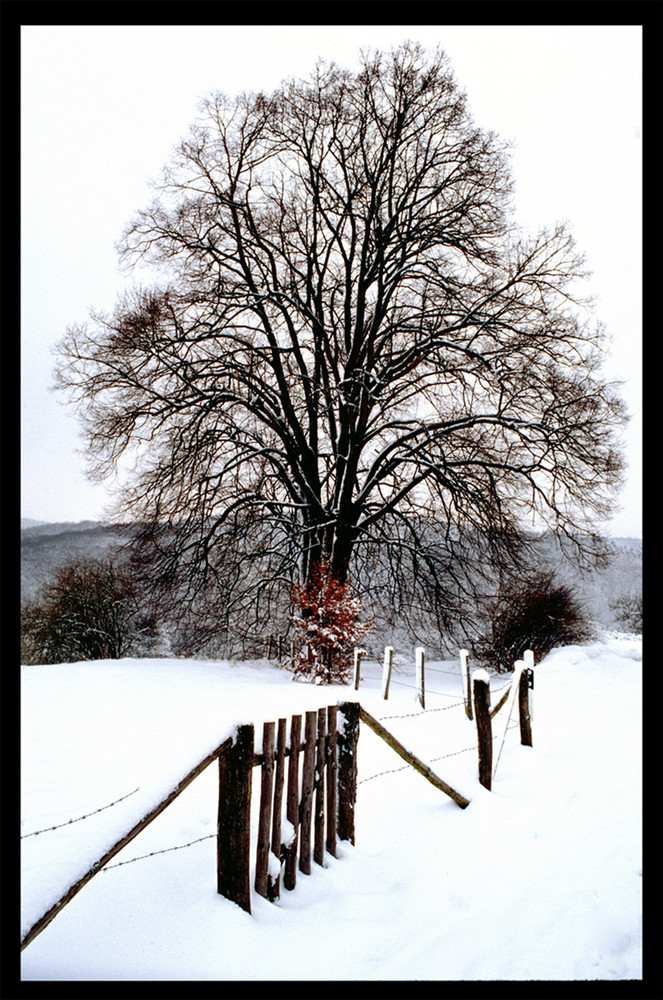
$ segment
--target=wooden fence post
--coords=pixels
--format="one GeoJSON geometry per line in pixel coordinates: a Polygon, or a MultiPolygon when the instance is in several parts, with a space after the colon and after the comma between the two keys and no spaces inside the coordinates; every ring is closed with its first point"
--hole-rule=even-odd
{"type": "Polygon", "coordinates": [[[423,647],[418,647],[416,650],[416,674],[417,700],[423,709],[425,709],[424,671],[425,651],[423,647]]]}
{"type": "Polygon", "coordinates": [[[255,890],[258,894],[267,899],[267,888],[269,861],[269,855],[271,843],[271,818],[274,763],[274,746],[275,726],[274,722],[265,722],[263,726],[263,738],[261,776],[261,787],[256,857],[255,890]]]}
{"type": "Polygon", "coordinates": [[[521,745],[528,746],[532,746],[532,737],[531,714],[529,696],[529,692],[533,688],[534,678],[534,671],[526,666],[521,672],[519,686],[519,705],[520,723],[521,745]]]}
{"type": "Polygon", "coordinates": [[[251,914],[250,895],[250,818],[251,786],[254,746],[254,728],[251,724],[238,727],[233,746],[225,755],[219,757],[219,802],[217,836],[217,892],[235,903],[251,914]]]}
{"type": "Polygon", "coordinates": [[[361,664],[363,650],[355,647],[354,652],[354,690],[359,690],[361,664]]]}
{"type": "Polygon", "coordinates": [[[304,874],[311,874],[311,825],[315,776],[317,717],[317,712],[314,710],[305,712],[305,741],[300,812],[299,870],[304,874]]]}
{"type": "Polygon", "coordinates": [[[333,858],[337,856],[336,844],[337,830],[337,705],[330,705],[327,710],[327,828],[326,849],[333,858]]]}
{"type": "MultiPolygon", "coordinates": [[[[284,859],[284,852],[282,842],[281,820],[282,812],[282,802],[285,768],[285,756],[287,732],[287,721],[284,717],[278,720],[278,727],[274,789],[272,824],[271,852],[282,863],[284,859]]],[[[267,898],[272,902],[280,897],[280,875],[273,880],[268,870],[267,891],[267,898]]]]}
{"type": "Polygon", "coordinates": [[[390,646],[386,646],[384,653],[384,661],[382,683],[382,695],[384,700],[388,699],[390,681],[393,659],[393,648],[390,646]]]}
{"type": "Polygon", "coordinates": [[[315,805],[314,828],[314,847],[313,854],[314,860],[319,866],[324,866],[325,834],[325,771],[326,749],[326,730],[327,712],[326,708],[319,708],[317,715],[317,747],[315,777],[315,805]]]}
{"type": "Polygon", "coordinates": [[[491,788],[492,766],[492,727],[490,715],[490,693],[489,676],[485,670],[481,669],[474,672],[473,677],[474,707],[478,738],[479,762],[479,782],[490,791],[491,788]]]}
{"type": "Polygon", "coordinates": [[[285,862],[283,880],[284,887],[288,890],[294,890],[296,883],[296,875],[299,834],[299,765],[302,715],[293,715],[291,722],[290,751],[288,771],[287,793],[286,816],[292,827],[292,839],[285,848],[285,862]]]}
{"type": "Polygon", "coordinates": [[[473,721],[472,698],[472,689],[470,677],[470,673],[468,663],[468,651],[462,648],[459,652],[461,667],[461,672],[464,694],[464,704],[467,717],[473,721]]]}
{"type": "Polygon", "coordinates": [[[340,840],[349,840],[353,845],[355,841],[355,825],[354,820],[357,778],[357,746],[359,731],[359,704],[355,702],[346,702],[337,707],[343,718],[342,728],[338,735],[338,745],[339,749],[338,760],[338,835],[340,840]]]}

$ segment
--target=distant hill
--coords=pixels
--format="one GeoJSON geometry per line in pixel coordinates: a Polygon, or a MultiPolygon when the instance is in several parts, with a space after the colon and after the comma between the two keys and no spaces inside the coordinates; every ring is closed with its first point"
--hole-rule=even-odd
{"type": "MultiPolygon", "coordinates": [[[[56,569],[75,559],[102,556],[126,540],[126,527],[89,521],[73,523],[41,523],[22,520],[21,541],[21,602],[34,600],[56,569]]],[[[613,555],[610,565],[605,570],[582,574],[563,558],[552,543],[543,537],[540,544],[540,559],[542,568],[554,568],[560,580],[570,585],[582,600],[590,617],[599,624],[608,628],[614,624],[614,614],[610,605],[618,596],[642,592],[642,540],[637,538],[616,538],[611,540],[613,555]]]]}
{"type": "Polygon", "coordinates": [[[29,522],[27,527],[23,527],[24,521],[29,519],[22,519],[21,536],[21,602],[32,601],[38,596],[40,590],[58,568],[74,560],[89,557],[100,557],[124,540],[123,527],[88,521],[73,523],[55,523],[29,522]]]}

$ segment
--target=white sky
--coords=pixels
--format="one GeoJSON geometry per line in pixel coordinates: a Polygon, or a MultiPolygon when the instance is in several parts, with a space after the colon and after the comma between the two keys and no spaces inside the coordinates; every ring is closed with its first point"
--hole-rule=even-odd
{"type": "Polygon", "coordinates": [[[114,246],[126,224],[151,198],[147,179],[156,177],[193,118],[198,100],[210,91],[273,90],[284,77],[307,75],[319,56],[353,69],[360,47],[388,48],[410,38],[432,49],[439,44],[447,53],[477,123],[512,140],[517,216],[529,230],[567,219],[593,274],[588,290],[597,297],[596,313],[613,334],[613,348],[605,370],[626,382],[623,393],[633,417],[625,438],[630,469],[619,512],[608,529],[614,535],[641,536],[641,334],[641,26],[321,26],[22,26],[22,492],[21,516],[50,521],[101,519],[109,496],[103,487],[86,482],[76,418],[49,390],[54,359],[49,350],[71,324],[86,321],[90,308],[110,309],[126,280],[118,271],[114,246]]]}

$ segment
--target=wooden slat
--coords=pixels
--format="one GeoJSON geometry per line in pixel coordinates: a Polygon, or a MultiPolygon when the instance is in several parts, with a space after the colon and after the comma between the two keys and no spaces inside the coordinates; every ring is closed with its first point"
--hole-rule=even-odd
{"type": "Polygon", "coordinates": [[[302,715],[293,715],[291,722],[290,750],[288,772],[286,814],[294,832],[294,839],[285,850],[285,862],[283,876],[284,887],[288,890],[293,890],[296,884],[297,857],[299,837],[299,766],[302,715]]]}
{"type": "Polygon", "coordinates": [[[337,705],[330,705],[327,710],[327,817],[327,829],[326,848],[328,853],[333,857],[337,856],[336,840],[337,834],[337,705]]]}
{"type": "Polygon", "coordinates": [[[256,860],[255,888],[257,893],[266,898],[267,894],[267,879],[271,841],[271,818],[273,783],[275,722],[265,722],[263,726],[263,761],[261,769],[261,790],[259,812],[256,860]]]}
{"type": "Polygon", "coordinates": [[[305,874],[311,874],[311,827],[315,774],[317,722],[317,712],[314,710],[305,712],[305,742],[300,810],[299,870],[305,874]]]}
{"type": "Polygon", "coordinates": [[[321,866],[324,864],[325,834],[325,774],[326,752],[326,720],[327,712],[325,708],[320,708],[317,714],[317,732],[316,755],[315,788],[314,850],[313,855],[316,863],[321,866]]]}
{"type": "Polygon", "coordinates": [[[359,716],[360,708],[357,702],[347,702],[337,706],[343,717],[342,729],[338,736],[338,814],[337,819],[339,839],[355,843],[355,809],[357,778],[357,746],[359,730],[359,716]]]}
{"type": "Polygon", "coordinates": [[[254,727],[250,725],[238,726],[237,734],[231,750],[219,758],[219,806],[217,836],[217,887],[219,894],[236,903],[247,912],[251,913],[250,894],[250,816],[252,765],[254,745],[254,727]]]}

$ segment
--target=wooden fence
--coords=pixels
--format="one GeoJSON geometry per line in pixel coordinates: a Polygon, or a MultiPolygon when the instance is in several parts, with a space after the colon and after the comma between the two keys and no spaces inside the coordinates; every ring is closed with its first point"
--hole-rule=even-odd
{"type": "MultiPolygon", "coordinates": [[[[261,753],[255,753],[254,725],[242,725],[186,775],[167,796],[127,832],[38,919],[20,941],[23,950],[100,870],[173,802],[204,769],[218,758],[219,786],[217,841],[217,892],[251,913],[251,799],[253,767],[260,766],[260,801],[255,863],[254,891],[272,902],[279,898],[281,889],[294,890],[298,873],[311,874],[311,861],[323,867],[326,853],[335,858],[338,840],[355,843],[355,808],[357,784],[357,747],[360,719],[382,738],[398,755],[463,809],[471,801],[451,787],[402,745],[384,726],[355,701],[318,709],[291,717],[289,741],[286,718],[263,724],[261,753]]],[[[480,669],[473,674],[474,714],[478,738],[480,782],[489,790],[494,773],[492,719],[506,705],[503,744],[515,700],[519,704],[521,744],[532,746],[532,725],[530,692],[533,687],[533,656],[528,652],[515,666],[513,680],[507,692],[491,710],[488,674],[480,669]]],[[[386,647],[382,697],[387,698],[393,651],[386,647]]],[[[418,692],[423,700],[423,650],[417,651],[418,692]]],[[[361,656],[356,656],[355,683],[358,688],[361,656]]]]}
{"type": "Polygon", "coordinates": [[[219,756],[219,802],[217,852],[217,887],[219,893],[251,913],[251,792],[253,767],[260,766],[260,799],[255,864],[254,888],[258,894],[271,901],[279,898],[282,880],[285,890],[295,889],[297,873],[311,874],[312,861],[323,867],[325,854],[336,857],[337,839],[355,842],[354,814],[356,794],[356,750],[358,735],[359,705],[354,701],[293,716],[290,723],[290,738],[287,742],[287,719],[264,723],[261,753],[254,753],[254,725],[240,726],[230,748],[219,756]],[[285,790],[285,823],[282,817],[285,790]]]}

